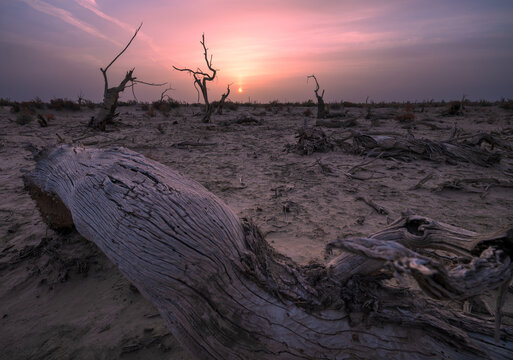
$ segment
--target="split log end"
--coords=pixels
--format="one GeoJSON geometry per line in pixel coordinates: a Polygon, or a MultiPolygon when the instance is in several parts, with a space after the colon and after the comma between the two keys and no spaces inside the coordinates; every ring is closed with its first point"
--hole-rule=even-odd
{"type": "Polygon", "coordinates": [[[74,225],[71,213],[58,196],[50,193],[46,193],[33,181],[34,179],[30,176],[24,176],[25,188],[36,203],[42,216],[43,221],[52,229],[59,231],[64,231],[73,229],[74,225]]]}

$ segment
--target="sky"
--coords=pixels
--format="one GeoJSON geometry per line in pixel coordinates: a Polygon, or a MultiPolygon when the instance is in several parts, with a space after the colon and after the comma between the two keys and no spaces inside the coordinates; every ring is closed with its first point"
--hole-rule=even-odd
{"type": "MultiPolygon", "coordinates": [[[[100,68],[106,66],[125,46],[141,22],[143,26],[132,44],[107,72],[110,86],[119,84],[127,70],[135,67],[134,75],[140,80],[153,83],[168,82],[163,88],[136,84],[134,91],[138,101],[155,101],[167,87],[173,88],[166,93],[176,100],[193,102],[198,100],[190,75],[173,70],[173,66],[207,70],[200,41],[203,33],[214,68],[219,70],[215,80],[209,83],[210,99],[215,100],[231,85],[230,99],[234,101],[304,101],[314,98],[315,84],[306,77],[314,73],[325,92],[324,101],[387,101],[459,100],[463,95],[472,100],[513,98],[513,0],[366,0],[252,0],[144,0],[0,0],[0,97],[20,101],[39,97],[45,101],[60,97],[74,100],[81,96],[96,102],[102,99],[104,85],[100,68]]],[[[126,90],[122,96],[123,101],[133,99],[132,91],[126,90]]]]}

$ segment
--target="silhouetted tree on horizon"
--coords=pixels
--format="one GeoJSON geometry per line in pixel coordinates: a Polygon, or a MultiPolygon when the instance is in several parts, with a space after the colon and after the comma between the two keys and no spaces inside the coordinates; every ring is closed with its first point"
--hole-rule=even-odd
{"type": "Polygon", "coordinates": [[[313,78],[315,81],[316,85],[316,89],[314,90],[317,100],[317,105],[318,109],[317,114],[317,118],[321,119],[326,118],[325,104],[323,98],[324,94],[324,90],[323,88],[322,93],[323,94],[319,95],[319,91],[320,87],[318,82],[316,76],[312,74],[313,75],[307,76],[307,82],[309,78],[313,78]]]}
{"type": "MultiPolygon", "coordinates": [[[[194,86],[198,93],[198,102],[199,100],[199,92],[201,91],[202,96],[205,104],[205,113],[202,120],[203,122],[208,123],[211,121],[211,117],[214,110],[214,106],[210,103],[208,95],[207,82],[214,81],[217,71],[212,65],[212,55],[208,56],[208,50],[205,44],[204,34],[202,34],[202,39],[200,42],[203,48],[204,52],[204,58],[208,68],[211,74],[205,72],[198,68],[195,71],[191,69],[187,68],[180,68],[173,66],[174,69],[178,71],[187,72],[193,76],[194,80],[194,86]]],[[[220,104],[225,102],[224,101],[230,92],[229,85],[228,86],[227,94],[221,98],[220,104]]]]}

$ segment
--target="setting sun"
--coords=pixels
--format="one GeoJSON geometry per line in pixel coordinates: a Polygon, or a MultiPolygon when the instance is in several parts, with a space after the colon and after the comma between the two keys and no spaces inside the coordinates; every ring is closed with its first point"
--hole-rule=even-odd
{"type": "Polygon", "coordinates": [[[241,87],[239,87],[238,90],[239,93],[242,93],[243,92],[243,88],[241,87]]]}

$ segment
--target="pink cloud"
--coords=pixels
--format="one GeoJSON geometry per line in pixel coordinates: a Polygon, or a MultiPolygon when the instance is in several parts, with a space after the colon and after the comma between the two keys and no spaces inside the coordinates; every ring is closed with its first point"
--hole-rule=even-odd
{"type": "Polygon", "coordinates": [[[119,45],[119,43],[113,40],[99,31],[89,24],[82,21],[73,16],[70,12],[50,4],[44,1],[30,0],[20,0],[36,10],[46,14],[52,16],[56,17],[65,22],[87,33],[96,37],[104,39],[117,45],[119,45]]]}

